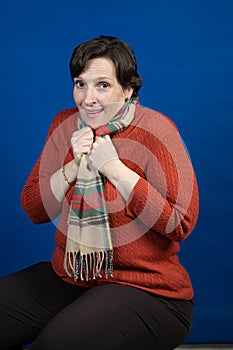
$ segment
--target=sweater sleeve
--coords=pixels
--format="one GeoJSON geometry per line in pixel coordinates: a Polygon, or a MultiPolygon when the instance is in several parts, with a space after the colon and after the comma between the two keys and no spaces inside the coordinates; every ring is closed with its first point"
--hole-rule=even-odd
{"type": "Polygon", "coordinates": [[[52,121],[44,147],[29,176],[23,188],[21,195],[21,205],[33,223],[39,224],[51,221],[60,214],[62,204],[57,201],[51,190],[50,183],[50,179],[53,173],[60,169],[65,162],[66,155],[67,155],[70,143],[69,142],[70,138],[66,133],[67,129],[64,121],[71,112],[62,111],[52,121]]]}
{"type": "Polygon", "coordinates": [[[146,141],[150,150],[154,155],[153,159],[148,159],[145,171],[145,178],[141,177],[137,183],[126,209],[126,214],[132,218],[138,218],[147,228],[155,231],[174,241],[182,241],[191,233],[195,226],[198,217],[199,201],[198,190],[196,178],[191,162],[178,132],[174,127],[172,131],[165,136],[162,141],[153,142],[153,137],[147,136],[146,141]]]}

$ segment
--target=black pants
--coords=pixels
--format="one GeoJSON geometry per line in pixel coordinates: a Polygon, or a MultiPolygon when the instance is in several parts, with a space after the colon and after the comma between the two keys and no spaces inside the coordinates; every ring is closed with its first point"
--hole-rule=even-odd
{"type": "Polygon", "coordinates": [[[191,328],[193,308],[193,302],[158,297],[132,287],[111,283],[88,289],[70,285],[62,281],[53,271],[50,263],[41,263],[33,266],[0,279],[0,350],[19,349],[23,346],[33,342],[32,350],[87,350],[91,349],[100,350],[125,350],[155,349],[166,350],[172,349],[182,343],[189,333],[191,328]]]}

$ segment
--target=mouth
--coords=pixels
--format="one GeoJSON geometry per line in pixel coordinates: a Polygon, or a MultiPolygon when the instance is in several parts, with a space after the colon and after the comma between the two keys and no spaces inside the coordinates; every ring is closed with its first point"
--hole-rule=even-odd
{"type": "Polygon", "coordinates": [[[104,109],[105,108],[98,108],[100,109],[91,110],[85,109],[85,114],[86,112],[87,117],[93,118],[98,116],[104,109]]]}

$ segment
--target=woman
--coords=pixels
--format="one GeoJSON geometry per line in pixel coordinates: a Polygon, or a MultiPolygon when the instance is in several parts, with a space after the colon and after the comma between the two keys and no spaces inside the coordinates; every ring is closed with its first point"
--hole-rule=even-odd
{"type": "Polygon", "coordinates": [[[133,51],[126,43],[114,37],[102,36],[83,43],[74,50],[70,63],[71,76],[74,83],[74,98],[77,108],[62,111],[53,119],[44,148],[25,185],[21,197],[22,206],[32,221],[38,224],[60,217],[55,236],[56,246],[51,263],[39,263],[0,280],[0,349],[17,349],[33,341],[33,350],[62,349],[156,349],[172,349],[181,344],[190,332],[193,312],[193,289],[187,272],[181,265],[177,256],[179,242],[187,238],[195,227],[198,214],[198,193],[195,175],[190,161],[186,153],[176,127],[168,118],[157,112],[140,106],[137,99],[141,83],[133,51]]]}

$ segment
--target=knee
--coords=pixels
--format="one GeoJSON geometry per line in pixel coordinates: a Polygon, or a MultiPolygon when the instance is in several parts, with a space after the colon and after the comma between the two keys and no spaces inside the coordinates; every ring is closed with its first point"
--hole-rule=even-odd
{"type": "Polygon", "coordinates": [[[43,329],[37,337],[35,341],[30,349],[33,350],[52,350],[50,349],[62,350],[67,349],[69,339],[69,335],[66,331],[52,327],[49,325],[43,329]]]}

